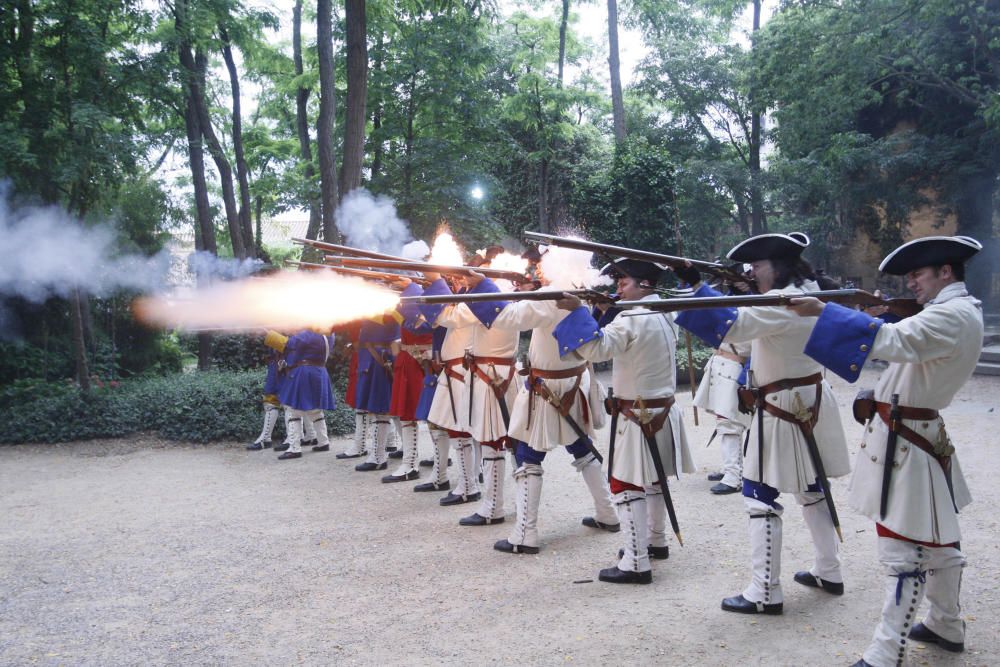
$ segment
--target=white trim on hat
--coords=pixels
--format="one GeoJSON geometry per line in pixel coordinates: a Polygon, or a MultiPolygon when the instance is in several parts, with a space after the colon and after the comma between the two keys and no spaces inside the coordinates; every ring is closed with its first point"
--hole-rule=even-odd
{"type": "Polygon", "coordinates": [[[882,261],[879,266],[879,272],[885,271],[885,267],[898,255],[907,249],[919,244],[930,242],[951,242],[966,246],[973,249],[974,253],[980,251],[983,247],[981,243],[975,239],[967,236],[927,236],[909,241],[901,245],[888,254],[882,261]]]}
{"type": "Polygon", "coordinates": [[[767,238],[779,238],[787,240],[804,249],[810,245],[810,240],[808,236],[801,232],[793,232],[789,234],[773,233],[769,233],[757,235],[744,240],[732,248],[726,255],[727,259],[732,259],[732,256],[739,250],[746,245],[767,238]]]}

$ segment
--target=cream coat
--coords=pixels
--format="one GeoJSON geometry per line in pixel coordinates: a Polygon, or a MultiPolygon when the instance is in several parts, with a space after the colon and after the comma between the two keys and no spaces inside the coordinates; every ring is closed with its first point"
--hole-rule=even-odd
{"type": "MultiPolygon", "coordinates": [[[[445,429],[465,432],[469,430],[467,403],[464,411],[462,400],[466,393],[466,372],[461,365],[452,367],[452,370],[462,376],[462,380],[446,377],[444,371],[440,372],[433,400],[427,418],[428,422],[445,429]],[[452,400],[455,408],[454,417],[452,411],[452,400]]],[[[441,352],[441,360],[445,361],[456,358],[463,358],[467,349],[471,347],[473,332],[471,327],[449,329],[443,342],[441,352]]],[[[438,317],[439,321],[449,309],[445,308],[438,317]]],[[[440,326],[436,320],[433,326],[440,326]]]]}
{"type": "MultiPolygon", "coordinates": [[[[507,432],[495,393],[478,375],[473,379],[467,372],[460,401],[456,398],[456,408],[462,412],[461,418],[468,421],[469,431],[473,438],[480,442],[488,442],[498,440],[506,436],[507,432]],[[468,389],[470,384],[472,389],[471,400],[468,389]]],[[[465,303],[447,307],[438,318],[437,323],[452,330],[468,328],[472,334],[470,349],[472,354],[482,357],[500,357],[514,360],[518,349],[519,331],[494,327],[486,328],[465,303]]],[[[488,377],[501,381],[507,379],[511,367],[507,365],[494,365],[483,363],[478,366],[488,377]]],[[[515,373],[506,390],[505,401],[509,412],[513,406],[517,395],[520,376],[515,373]]]]}
{"type": "MultiPolygon", "coordinates": [[[[750,416],[739,411],[737,390],[739,386],[738,382],[743,366],[737,361],[715,354],[710,359],[703,370],[703,378],[698,387],[693,403],[697,407],[713,415],[736,422],[746,428],[750,422],[750,416]]],[[[750,354],[750,344],[741,343],[739,344],[727,344],[723,348],[730,353],[746,359],[750,354]]]]}
{"type": "MultiPolygon", "coordinates": [[[[802,353],[817,318],[802,318],[784,307],[742,307],[722,343],[751,343],[751,368],[755,386],[762,386],[777,380],[805,377],[822,371],[824,367],[802,353]]],[[[744,461],[743,477],[776,488],[781,492],[800,493],[815,482],[817,476],[799,427],[765,412],[763,416],[764,456],[764,472],[761,480],[758,456],[757,424],[753,423],[749,426],[750,437],[744,461]]],[[[849,474],[850,466],[845,437],[837,403],[829,384],[823,379],[820,413],[814,432],[827,476],[833,478],[849,474]]],[[[800,387],[768,395],[768,402],[793,414],[803,408],[812,408],[816,390],[812,387],[800,387]]],[[[808,281],[800,288],[793,286],[771,290],[767,294],[797,294],[818,289],[815,283],[808,281]]]]}
{"type": "MultiPolygon", "coordinates": [[[[899,405],[939,410],[947,407],[974,370],[981,351],[983,336],[983,320],[979,302],[967,294],[964,283],[953,283],[947,287],[917,315],[879,328],[869,356],[890,362],[875,387],[875,400],[888,403],[893,393],[899,393],[899,405]]],[[[880,498],[888,428],[877,416],[866,428],[850,485],[850,504],[859,512],[900,535],[919,541],[947,544],[961,540],[957,514],[951,500],[943,470],[933,458],[901,437],[897,441],[887,516],[880,520],[880,498]]],[[[934,444],[948,438],[942,418],[926,422],[904,420],[905,424],[934,444]]],[[[955,502],[959,509],[971,503],[971,496],[956,454],[951,463],[955,502]]]]}
{"type": "MultiPolygon", "coordinates": [[[[617,398],[633,400],[666,398],[674,395],[676,386],[675,372],[676,364],[675,353],[679,329],[669,313],[634,317],[618,316],[602,330],[603,336],[581,346],[572,354],[592,362],[613,359],[612,384],[617,398]]],[[[649,486],[659,480],[644,435],[636,423],[619,414],[617,422],[612,476],[623,482],[639,486],[649,486]]],[[[667,476],[680,474],[673,462],[677,461],[682,472],[693,473],[695,469],[678,405],[673,405],[663,427],[656,435],[656,444],[667,476]]],[[[660,414],[663,409],[649,409],[650,417],[660,414]]],[[[649,312],[644,308],[634,308],[627,312],[649,312]]],[[[646,298],[656,299],[655,295],[646,298]]]]}
{"type": "MultiPolygon", "coordinates": [[[[493,323],[493,329],[505,329],[515,331],[532,330],[528,356],[531,366],[540,370],[562,370],[580,366],[580,358],[569,355],[565,358],[560,357],[558,345],[552,331],[567,313],[557,308],[555,301],[521,301],[509,304],[493,323]]],[[[524,376],[517,377],[518,393],[511,412],[510,436],[525,442],[537,451],[549,451],[559,446],[572,445],[579,437],[555,408],[539,396],[524,387],[524,376]]],[[[569,414],[590,438],[594,437],[592,409],[587,400],[587,393],[591,382],[589,370],[584,372],[569,414]]],[[[546,384],[558,398],[572,389],[575,379],[544,380],[546,384]]]]}

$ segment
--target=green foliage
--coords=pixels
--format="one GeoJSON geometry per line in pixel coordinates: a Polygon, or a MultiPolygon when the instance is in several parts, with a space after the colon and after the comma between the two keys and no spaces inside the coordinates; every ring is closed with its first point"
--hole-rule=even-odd
{"type": "MultiPolygon", "coordinates": [[[[9,385],[0,392],[0,409],[13,417],[0,423],[0,443],[60,442],[98,438],[124,437],[142,431],[151,431],[173,440],[192,442],[208,442],[222,440],[253,440],[259,433],[262,422],[261,393],[264,375],[261,371],[221,371],[183,374],[118,382],[104,383],[88,394],[65,382],[19,381],[9,385]]],[[[328,429],[332,435],[344,435],[354,430],[354,413],[344,405],[327,414],[328,429]]],[[[346,385],[346,372],[333,378],[335,395],[342,396],[346,385]]],[[[275,437],[281,437],[283,426],[279,423],[275,437]]]]}
{"type": "MultiPolygon", "coordinates": [[[[695,382],[700,381],[705,366],[715,351],[703,343],[696,336],[691,336],[690,340],[692,345],[691,354],[695,375],[695,382]]],[[[678,344],[676,353],[677,369],[677,382],[682,385],[689,384],[689,376],[688,354],[686,336],[682,336],[678,344]]]]}

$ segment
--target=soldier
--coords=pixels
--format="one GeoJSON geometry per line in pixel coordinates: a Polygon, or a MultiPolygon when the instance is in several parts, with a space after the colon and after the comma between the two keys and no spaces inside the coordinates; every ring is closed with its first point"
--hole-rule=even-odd
{"type": "Polygon", "coordinates": [[[694,406],[714,416],[716,420],[716,426],[708,444],[718,438],[723,463],[721,472],[709,474],[708,479],[717,483],[709,489],[715,496],[741,492],[742,488],[743,435],[750,422],[749,416],[739,410],[738,390],[746,378],[745,364],[750,348],[749,343],[728,343],[717,348],[704,369],[704,374],[693,401],[694,406]]]}
{"type": "Polygon", "coordinates": [[[262,401],[264,413],[264,422],[261,433],[255,441],[245,448],[250,451],[259,451],[272,447],[272,433],[281,412],[281,405],[277,395],[280,387],[279,383],[283,376],[278,370],[278,365],[282,358],[281,353],[276,350],[268,350],[267,371],[263,388],[263,397],[262,401]]]}
{"type": "Polygon", "coordinates": [[[960,614],[960,584],[966,560],[961,550],[958,511],[972,500],[939,410],[946,408],[975,369],[983,343],[983,318],[980,302],[968,293],[964,281],[965,263],[983,247],[970,237],[931,236],[907,242],[888,255],[878,268],[885,273],[904,277],[922,311],[895,324],[858,311],[808,298],[793,300],[792,310],[803,317],[819,316],[804,352],[850,382],[856,381],[867,358],[889,361],[870,396],[859,395],[854,416],[867,424],[849,488],[851,506],[876,522],[879,558],[886,571],[886,594],[881,620],[867,649],[854,667],[902,665],[908,639],[929,643],[951,652],[964,651],[965,625],[960,614]],[[931,605],[924,621],[912,624],[924,595],[931,605]]]}
{"type": "Polygon", "coordinates": [[[348,369],[348,380],[345,392],[344,402],[355,411],[355,430],[352,443],[347,450],[336,455],[337,459],[359,458],[365,454],[366,437],[369,424],[367,413],[357,408],[357,377],[359,341],[360,331],[362,324],[360,320],[355,320],[338,327],[337,331],[341,332],[349,337],[351,342],[349,346],[351,353],[348,369]]]}
{"type": "Polygon", "coordinates": [[[328,372],[325,365],[334,343],[334,335],[325,335],[314,330],[303,330],[290,337],[286,337],[274,331],[269,331],[265,338],[265,345],[283,353],[287,364],[287,379],[280,387],[278,398],[290,414],[288,421],[289,437],[289,449],[278,456],[279,460],[284,460],[301,458],[301,443],[303,435],[303,420],[308,419],[313,423],[320,446],[329,444],[326,421],[323,411],[336,409],[328,372]]]}
{"type": "MultiPolygon", "coordinates": [[[[834,510],[828,491],[828,478],[846,475],[850,469],[846,443],[835,397],[821,374],[822,366],[801,353],[814,321],[798,318],[784,307],[754,307],[684,311],[675,320],[711,346],[750,342],[756,414],[742,470],[744,503],[748,514],[751,551],[751,583],[741,594],[722,600],[722,610],[748,614],[782,614],[783,596],[780,581],[783,506],[777,500],[781,492],[793,493],[811,533],[816,561],[809,571],[797,572],[794,581],[839,596],[844,591],[834,510]]],[[[727,255],[730,260],[751,263],[751,272],[761,294],[796,294],[817,289],[811,267],[800,257],[809,240],[804,234],[762,234],[739,243],[727,255]]],[[[691,267],[677,269],[678,276],[696,288],[695,296],[723,296],[700,282],[699,272],[691,267]]]]}
{"type": "MultiPolygon", "coordinates": [[[[618,316],[602,329],[576,296],[567,296],[558,302],[559,307],[572,312],[553,331],[563,358],[581,358],[594,362],[613,359],[612,385],[617,394],[611,407],[613,416],[609,458],[610,487],[625,535],[624,547],[615,566],[600,571],[599,579],[606,582],[649,584],[652,580],[650,558],[666,559],[669,554],[666,538],[667,507],[673,507],[663,490],[667,476],[695,470],[688,446],[679,408],[674,402],[677,328],[669,314],[635,317],[618,316]]],[[[619,297],[630,301],[656,297],[654,287],[666,268],[650,262],[622,259],[604,270],[616,277],[619,297]]]]}
{"type": "Polygon", "coordinates": [[[401,317],[396,310],[364,320],[361,327],[358,344],[357,409],[367,412],[367,419],[371,421],[371,427],[366,429],[368,457],[365,462],[355,466],[355,470],[363,472],[387,469],[387,445],[393,423],[390,408],[393,380],[393,362],[392,345],[400,336],[399,322],[401,317]]]}
{"type": "MultiPolygon", "coordinates": [[[[467,373],[463,365],[466,353],[471,345],[473,331],[470,327],[454,328],[443,327],[445,332],[440,351],[440,373],[427,419],[428,423],[446,433],[451,448],[455,450],[459,476],[457,486],[438,501],[443,506],[448,506],[478,501],[480,497],[476,459],[471,435],[468,431],[467,413],[461,410],[466,395],[467,373]]],[[[428,296],[454,293],[453,289],[444,278],[432,273],[424,276],[433,281],[424,291],[424,295],[428,296]]],[[[420,310],[426,320],[434,326],[440,327],[438,320],[444,310],[444,305],[420,305],[420,310]]],[[[437,474],[446,473],[446,454],[441,453],[438,444],[443,435],[432,431],[436,446],[437,474]]],[[[442,488],[442,484],[435,482],[424,485],[417,485],[414,491],[429,491],[442,488]]],[[[455,291],[464,290],[465,286],[460,279],[453,279],[455,291]]]]}
{"type": "Polygon", "coordinates": [[[459,520],[461,526],[482,526],[504,522],[503,488],[505,465],[504,451],[508,441],[509,411],[517,394],[517,384],[514,380],[519,334],[516,330],[492,328],[491,324],[508,303],[502,300],[499,287],[490,278],[484,278],[470,290],[470,294],[497,293],[498,301],[453,305],[444,309],[436,320],[440,325],[455,329],[469,328],[472,333],[468,357],[466,361],[468,386],[458,409],[464,411],[472,438],[482,446],[484,492],[480,508],[471,515],[459,520]]]}
{"type": "MultiPolygon", "coordinates": [[[[399,310],[402,316],[400,348],[394,362],[390,413],[400,420],[402,445],[401,463],[394,473],[382,477],[383,484],[413,480],[420,476],[417,466],[418,454],[418,432],[417,409],[424,384],[424,374],[423,365],[429,362],[432,340],[432,328],[424,321],[416,317],[418,313],[417,309],[411,307],[409,317],[401,306],[399,310]]],[[[400,296],[419,296],[424,292],[419,284],[403,279],[407,284],[400,296]]]]}
{"type": "MultiPolygon", "coordinates": [[[[583,518],[582,525],[618,533],[620,525],[611,500],[608,483],[601,470],[601,461],[592,441],[594,434],[594,411],[587,398],[591,380],[588,365],[577,360],[561,358],[553,330],[564,316],[554,301],[519,301],[506,306],[494,321],[492,327],[516,330],[532,330],[528,354],[528,365],[520,371],[526,376],[525,389],[520,389],[511,412],[510,436],[517,441],[515,477],[517,520],[509,538],[496,543],[493,548],[509,553],[534,554],[539,552],[537,521],[542,485],[542,463],[548,451],[564,445],[574,458],[573,465],[582,475],[594,501],[595,515],[583,518]]],[[[539,270],[538,279],[545,281],[539,270]]]]}

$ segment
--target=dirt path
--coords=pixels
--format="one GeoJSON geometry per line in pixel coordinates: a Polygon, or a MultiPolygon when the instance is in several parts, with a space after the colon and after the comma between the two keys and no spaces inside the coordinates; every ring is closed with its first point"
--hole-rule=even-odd
{"type": "MultiPolygon", "coordinates": [[[[563,451],[547,457],[540,526],[544,549],[539,556],[512,556],[492,550],[493,542],[507,536],[509,525],[462,529],[456,522],[474,507],[438,507],[438,494],[413,494],[410,483],[387,485],[328,454],[308,454],[299,461],[277,462],[273,453],[247,453],[238,442],[198,448],[146,438],[0,449],[0,664],[160,665],[165,664],[473,664],[850,665],[868,643],[881,606],[883,580],[876,562],[874,527],[843,504],[847,478],[833,481],[845,531],[844,559],[847,594],[839,599],[793,584],[791,575],[811,562],[808,534],[793,501],[787,499],[784,563],[785,613],[782,617],[743,617],[719,611],[720,598],[740,592],[748,578],[746,524],[740,496],[711,497],[704,474],[719,465],[717,448],[704,449],[712,428],[705,418],[694,428],[688,394],[681,398],[699,472],[672,484],[686,546],[671,545],[670,560],[656,563],[651,586],[612,586],[595,581],[598,569],[612,565],[620,537],[581,527],[580,518],[591,513],[585,487],[563,451]]],[[[968,626],[967,652],[959,657],[917,644],[910,654],[916,665],[1000,665],[1000,542],[998,524],[1000,462],[1000,378],[974,377],[945,414],[976,501],[963,514],[963,544],[970,562],[962,588],[968,626]]],[[[834,380],[852,450],[860,433],[847,408],[856,388],[834,380]]],[[[506,483],[508,516],[513,515],[513,487],[506,483]]],[[[422,451],[430,452],[426,433],[422,433],[422,451]]]]}

